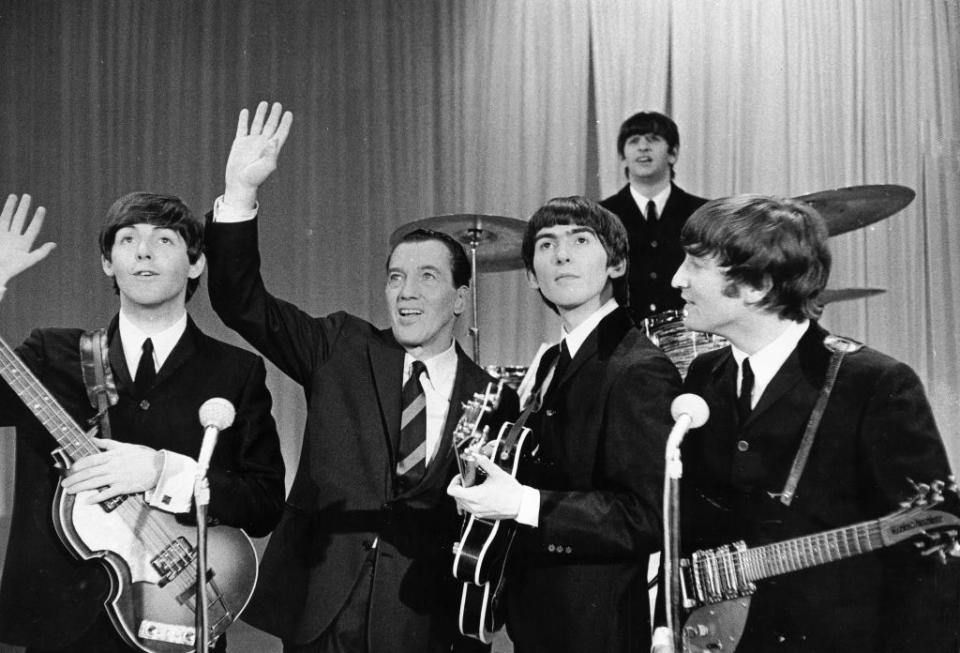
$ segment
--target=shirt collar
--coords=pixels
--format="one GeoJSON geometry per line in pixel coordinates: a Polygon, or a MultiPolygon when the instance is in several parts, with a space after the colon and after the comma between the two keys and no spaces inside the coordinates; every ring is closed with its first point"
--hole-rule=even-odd
{"type": "MultiPolygon", "coordinates": [[[[755,382],[754,396],[759,397],[763,390],[797,346],[800,340],[806,332],[809,326],[809,319],[798,322],[790,321],[782,333],[762,349],[750,356],[750,366],[754,374],[755,382]]],[[[746,353],[731,344],[731,350],[739,368],[742,367],[742,361],[748,357],[746,353]]]]}
{"type": "MultiPolygon", "coordinates": [[[[456,372],[458,359],[455,342],[452,341],[450,346],[444,351],[428,359],[422,361],[426,367],[428,377],[427,382],[435,389],[452,386],[456,372]]],[[[404,355],[404,370],[403,379],[405,383],[410,377],[412,363],[417,359],[408,353],[404,355]]]]}
{"type": "Polygon", "coordinates": [[[118,320],[118,327],[128,368],[134,375],[142,353],[143,342],[149,337],[152,341],[154,348],[154,357],[157,371],[161,367],[179,341],[186,329],[187,323],[187,316],[186,312],[172,325],[160,333],[154,334],[147,334],[134,324],[121,309],[118,320]]]}
{"type": "Polygon", "coordinates": [[[571,359],[574,357],[579,349],[588,337],[605,317],[617,309],[619,305],[615,298],[611,298],[580,324],[568,333],[562,329],[562,340],[565,340],[571,359]]]}
{"type": "Polygon", "coordinates": [[[670,183],[660,192],[652,198],[648,198],[640,193],[631,185],[629,186],[632,197],[637,204],[645,218],[646,205],[652,199],[657,207],[657,215],[662,217],[664,209],[672,190],[672,183],[670,183]]]}

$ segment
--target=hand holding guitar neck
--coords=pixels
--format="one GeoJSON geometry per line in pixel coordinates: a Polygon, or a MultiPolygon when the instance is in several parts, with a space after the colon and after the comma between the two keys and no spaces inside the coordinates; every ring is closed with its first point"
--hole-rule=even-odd
{"type": "Polygon", "coordinates": [[[10,194],[7,199],[0,214],[0,298],[2,298],[6,282],[44,258],[54,249],[55,244],[51,242],[46,243],[36,249],[31,249],[44,221],[45,211],[44,207],[38,207],[28,225],[28,216],[31,199],[30,195],[23,195],[18,203],[16,195],[10,194]]]}

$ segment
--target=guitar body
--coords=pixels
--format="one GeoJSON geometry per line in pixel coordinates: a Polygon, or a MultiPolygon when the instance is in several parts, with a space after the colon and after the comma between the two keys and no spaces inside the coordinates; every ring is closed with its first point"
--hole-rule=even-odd
{"type": "MultiPolygon", "coordinates": [[[[70,496],[58,488],[53,505],[54,524],[60,538],[73,554],[84,560],[99,559],[107,569],[111,582],[111,589],[105,608],[116,630],[128,644],[148,653],[187,653],[195,650],[196,568],[196,528],[179,524],[172,514],[153,509],[138,495],[129,495],[113,510],[107,511],[99,504],[87,502],[93,490],[70,496]]],[[[220,526],[207,530],[207,594],[209,601],[210,642],[222,634],[238,617],[251,597],[257,578],[257,556],[250,539],[239,529],[220,526]]]]}
{"type": "MultiPolygon", "coordinates": [[[[462,634],[476,638],[485,643],[489,643],[491,635],[502,626],[502,609],[501,602],[507,560],[516,530],[516,523],[511,520],[487,520],[471,515],[466,522],[460,541],[455,546],[453,572],[457,579],[464,581],[459,614],[459,627],[462,634]]],[[[490,458],[511,475],[516,476],[520,458],[524,455],[530,429],[523,427],[516,429],[513,423],[505,423],[501,428],[497,438],[487,443],[490,458]]]]}
{"type": "Polygon", "coordinates": [[[701,607],[693,610],[685,620],[682,632],[683,646],[684,653],[711,653],[715,651],[736,651],[743,633],[750,607],[751,597],[746,596],[701,607]]]}

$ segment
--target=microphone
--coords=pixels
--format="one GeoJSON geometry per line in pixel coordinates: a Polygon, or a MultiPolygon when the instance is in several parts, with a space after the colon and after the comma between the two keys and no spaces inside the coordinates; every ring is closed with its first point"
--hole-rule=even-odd
{"type": "Polygon", "coordinates": [[[198,460],[198,468],[197,473],[198,477],[204,477],[214,450],[219,432],[231,426],[235,417],[235,409],[232,403],[226,399],[217,397],[209,399],[202,404],[199,410],[199,420],[204,429],[204,433],[198,460]]]}
{"type": "Polygon", "coordinates": [[[668,464],[667,474],[672,478],[679,478],[682,473],[678,468],[679,458],[679,447],[686,433],[692,428],[697,428],[705,424],[709,417],[709,408],[704,400],[696,394],[686,393],[676,397],[671,404],[671,414],[676,423],[669,434],[666,447],[668,464]]]}

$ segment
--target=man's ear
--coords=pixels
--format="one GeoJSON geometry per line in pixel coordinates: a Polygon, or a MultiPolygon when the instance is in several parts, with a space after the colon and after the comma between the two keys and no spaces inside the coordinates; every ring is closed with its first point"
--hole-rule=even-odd
{"type": "Polygon", "coordinates": [[[190,279],[195,279],[200,277],[205,268],[205,255],[201,253],[195,262],[191,264],[188,273],[190,279]]]}
{"type": "Polygon", "coordinates": [[[680,147],[678,143],[677,145],[668,151],[668,160],[671,165],[675,164],[678,159],[680,147]]]}
{"type": "Polygon", "coordinates": [[[531,289],[539,290],[540,286],[538,281],[536,275],[533,270],[527,269],[525,271],[528,284],[531,289]]]}
{"type": "Polygon", "coordinates": [[[105,256],[101,255],[101,262],[103,271],[106,276],[110,277],[114,277],[115,275],[111,261],[106,258],[105,256]]]}
{"type": "Polygon", "coordinates": [[[460,315],[466,310],[467,296],[470,291],[469,286],[464,285],[456,288],[456,294],[454,306],[454,313],[457,317],[460,315]]]}
{"type": "Polygon", "coordinates": [[[759,286],[755,286],[748,284],[742,284],[740,287],[741,295],[746,303],[752,305],[756,305],[764,299],[773,288],[773,283],[770,275],[764,275],[762,282],[759,286]]]}
{"type": "Polygon", "coordinates": [[[625,275],[627,263],[625,258],[618,263],[614,265],[608,266],[608,276],[612,279],[619,278],[625,275]]]}

